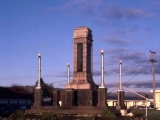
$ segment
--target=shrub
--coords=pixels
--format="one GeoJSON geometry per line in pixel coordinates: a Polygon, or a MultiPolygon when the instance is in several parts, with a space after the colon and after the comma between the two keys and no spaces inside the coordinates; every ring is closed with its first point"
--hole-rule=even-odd
{"type": "Polygon", "coordinates": [[[79,120],[94,120],[94,117],[92,116],[86,116],[88,117],[84,117],[79,120]]]}
{"type": "Polygon", "coordinates": [[[106,109],[108,108],[104,109],[101,115],[104,117],[112,119],[116,119],[116,117],[115,113],[114,113],[108,109],[106,109]]]}
{"type": "Polygon", "coordinates": [[[131,109],[130,113],[131,112],[132,112],[134,116],[134,119],[136,120],[140,119],[139,120],[145,119],[145,109],[131,109]]]}
{"type": "Polygon", "coordinates": [[[9,120],[24,120],[25,118],[25,112],[22,110],[19,110],[15,111],[15,113],[13,113],[9,116],[9,120]]]}
{"type": "Polygon", "coordinates": [[[148,113],[148,118],[147,116],[148,120],[159,120],[160,118],[160,111],[158,110],[150,110],[148,113]]]}
{"type": "Polygon", "coordinates": [[[41,116],[41,120],[58,120],[59,119],[57,115],[50,112],[42,112],[41,116]]]}

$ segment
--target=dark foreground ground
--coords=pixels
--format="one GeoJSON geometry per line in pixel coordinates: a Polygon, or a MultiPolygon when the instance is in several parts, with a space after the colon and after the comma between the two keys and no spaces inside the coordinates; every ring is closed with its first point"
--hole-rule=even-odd
{"type": "MultiPolygon", "coordinates": [[[[126,117],[122,117],[122,116],[118,118],[114,119],[100,117],[96,117],[92,118],[81,117],[67,116],[63,118],[58,118],[60,119],[56,118],[58,119],[41,119],[37,116],[32,117],[34,116],[30,117],[26,117],[25,119],[14,119],[13,120],[131,120],[133,119],[126,117]]],[[[0,120],[12,120],[7,118],[8,117],[4,117],[1,119],[0,120]]]]}

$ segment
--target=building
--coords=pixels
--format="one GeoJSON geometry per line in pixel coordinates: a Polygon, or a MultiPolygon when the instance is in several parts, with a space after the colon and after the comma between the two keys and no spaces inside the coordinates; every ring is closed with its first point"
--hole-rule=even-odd
{"type": "MultiPolygon", "coordinates": [[[[155,103],[156,101],[155,107],[158,109],[160,109],[160,90],[155,90],[155,96],[154,94],[155,98],[155,103]]],[[[153,90],[149,91],[153,93],[153,90]]]]}
{"type": "MultiPolygon", "coordinates": [[[[124,103],[127,108],[128,109],[132,107],[137,107],[135,108],[140,107],[146,106],[147,103],[147,107],[150,107],[151,103],[150,101],[142,100],[138,100],[134,99],[130,100],[125,99],[124,103]]],[[[117,100],[115,99],[108,99],[107,102],[108,106],[117,106],[117,100]]],[[[153,99],[149,99],[152,101],[153,101],[153,99]]]]}

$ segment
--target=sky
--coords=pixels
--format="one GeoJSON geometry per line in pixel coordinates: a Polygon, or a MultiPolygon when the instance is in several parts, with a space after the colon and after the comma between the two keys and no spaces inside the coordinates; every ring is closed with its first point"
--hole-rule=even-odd
{"type": "Polygon", "coordinates": [[[150,91],[152,88],[152,75],[150,57],[150,50],[156,52],[154,59],[158,62],[155,63],[155,70],[156,88],[160,90],[160,26],[160,0],[82,0],[0,0],[0,76],[0,86],[9,86],[14,84],[23,85],[34,85],[38,77],[38,53],[42,53],[42,77],[46,83],[51,84],[56,87],[64,88],[67,82],[67,63],[70,63],[71,67],[71,75],[73,75],[73,34],[76,27],[86,26],[92,30],[93,40],[93,79],[97,85],[100,85],[101,77],[101,61],[100,50],[104,49],[105,65],[105,84],[108,89],[108,92],[116,91],[119,83],[119,60],[123,60],[122,69],[122,77],[123,85],[135,91],[150,91]]]}

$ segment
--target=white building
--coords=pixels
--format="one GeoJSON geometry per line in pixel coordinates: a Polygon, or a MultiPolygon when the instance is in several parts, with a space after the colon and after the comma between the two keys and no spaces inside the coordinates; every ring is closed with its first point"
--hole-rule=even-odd
{"type": "MultiPolygon", "coordinates": [[[[160,109],[160,90],[155,90],[155,103],[156,101],[155,107],[159,109],[160,109]]],[[[153,92],[153,90],[149,91],[152,92],[153,92]]]]}
{"type": "MultiPolygon", "coordinates": [[[[131,107],[146,106],[146,102],[148,107],[151,105],[151,102],[149,102],[154,100],[152,99],[148,99],[151,101],[141,100],[126,100],[124,101],[125,105],[127,108],[128,109],[131,107]]],[[[117,104],[117,100],[113,99],[115,100],[111,99],[108,99],[107,102],[108,106],[116,106],[117,104]]],[[[159,94],[160,96],[160,91],[159,94]]]]}

